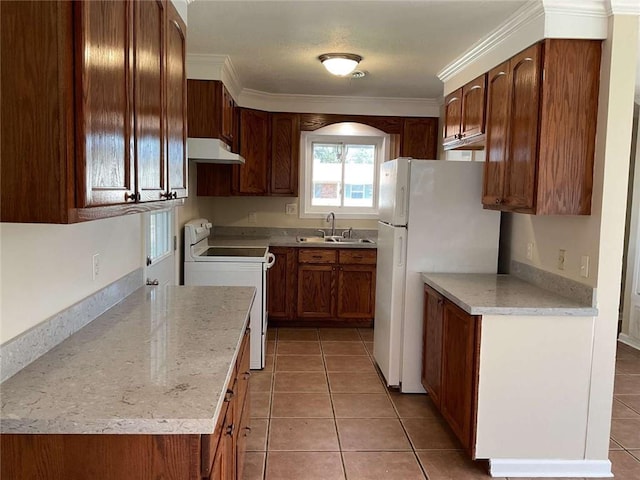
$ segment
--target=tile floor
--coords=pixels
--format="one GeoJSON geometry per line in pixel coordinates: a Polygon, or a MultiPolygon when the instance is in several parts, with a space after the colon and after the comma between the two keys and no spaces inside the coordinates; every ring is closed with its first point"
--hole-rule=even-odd
{"type": "MultiPolygon", "coordinates": [[[[330,480],[337,479],[360,480],[465,480],[488,479],[485,463],[470,461],[426,395],[405,395],[385,388],[372,361],[373,329],[296,329],[282,328],[269,330],[267,368],[251,376],[251,432],[246,456],[244,480],[330,480]]],[[[621,344],[618,348],[610,453],[614,474],[618,480],[640,480],[640,352],[621,344]]]]}

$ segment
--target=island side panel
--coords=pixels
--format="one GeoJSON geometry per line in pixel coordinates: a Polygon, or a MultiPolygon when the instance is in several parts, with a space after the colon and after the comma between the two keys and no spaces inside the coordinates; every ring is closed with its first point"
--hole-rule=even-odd
{"type": "Polygon", "coordinates": [[[483,315],[482,320],[482,334],[480,350],[480,364],[476,458],[513,459],[583,459],[585,454],[590,375],[594,324],[594,317],[551,316],[483,315]]]}

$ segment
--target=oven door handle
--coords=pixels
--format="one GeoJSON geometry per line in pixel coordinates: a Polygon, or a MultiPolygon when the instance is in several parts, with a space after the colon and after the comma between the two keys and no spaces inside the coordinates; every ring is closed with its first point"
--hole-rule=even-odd
{"type": "Polygon", "coordinates": [[[265,268],[268,269],[269,269],[275,264],[276,260],[276,258],[274,254],[269,252],[267,255],[267,263],[265,264],[265,268]]]}

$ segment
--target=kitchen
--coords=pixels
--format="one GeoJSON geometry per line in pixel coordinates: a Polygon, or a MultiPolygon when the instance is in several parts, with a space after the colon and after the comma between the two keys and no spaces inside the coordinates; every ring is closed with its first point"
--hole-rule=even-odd
{"type": "MultiPolygon", "coordinates": [[[[586,217],[537,217],[513,215],[505,240],[512,258],[556,273],[557,249],[568,249],[566,275],[583,282],[579,274],[579,251],[590,255],[592,276],[588,280],[591,286],[598,286],[598,318],[609,320],[596,322],[594,369],[599,373],[592,381],[590,399],[595,407],[590,414],[587,458],[600,458],[607,453],[607,438],[613,374],[612,365],[615,331],[611,318],[617,318],[620,258],[613,245],[621,245],[625,193],[619,187],[627,178],[626,168],[619,159],[628,158],[630,124],[626,119],[630,117],[628,74],[636,59],[625,37],[635,28],[628,16],[623,14],[611,17],[610,46],[616,54],[608,71],[615,88],[607,89],[608,82],[602,81],[598,126],[608,125],[598,131],[592,216],[586,217]],[[536,245],[533,261],[527,259],[527,243],[536,245]],[[616,31],[622,37],[617,44],[616,31]],[[627,85],[626,91],[619,85],[627,85]]],[[[2,224],[2,344],[51,316],[142,267],[143,233],[139,214],[69,225],[2,224]],[[102,259],[99,275],[93,281],[88,263],[97,251],[102,259]],[[34,299],[34,279],[42,286],[34,299]]],[[[288,200],[276,198],[233,198],[222,202],[211,199],[198,200],[190,195],[184,207],[177,208],[178,226],[193,218],[206,217],[227,225],[251,226],[247,220],[247,212],[256,212],[256,225],[289,228],[299,225],[310,228],[327,228],[322,220],[294,221],[284,213],[288,200]]],[[[513,50],[507,54],[494,51],[487,59],[481,59],[449,84],[445,81],[445,93],[452,91],[543,36],[523,29],[515,37],[513,50]]],[[[330,113],[374,114],[380,112],[381,104],[362,107],[358,110],[344,111],[347,107],[343,103],[331,105],[330,113]]],[[[348,227],[375,229],[375,221],[338,221],[339,231],[348,227]]],[[[418,113],[399,112],[404,115],[414,115],[418,113]]],[[[189,192],[197,191],[194,183],[189,192]]]]}

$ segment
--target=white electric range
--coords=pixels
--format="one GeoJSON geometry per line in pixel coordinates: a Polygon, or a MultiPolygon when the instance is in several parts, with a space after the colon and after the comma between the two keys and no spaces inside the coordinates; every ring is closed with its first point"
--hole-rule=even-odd
{"type": "Polygon", "coordinates": [[[252,286],[256,288],[256,294],[250,315],[250,369],[261,369],[265,367],[266,344],[266,336],[268,317],[266,305],[267,271],[275,262],[275,256],[268,252],[268,247],[226,246],[210,246],[209,241],[212,225],[207,219],[196,219],[185,223],[184,259],[184,285],[237,286],[252,286]]]}

